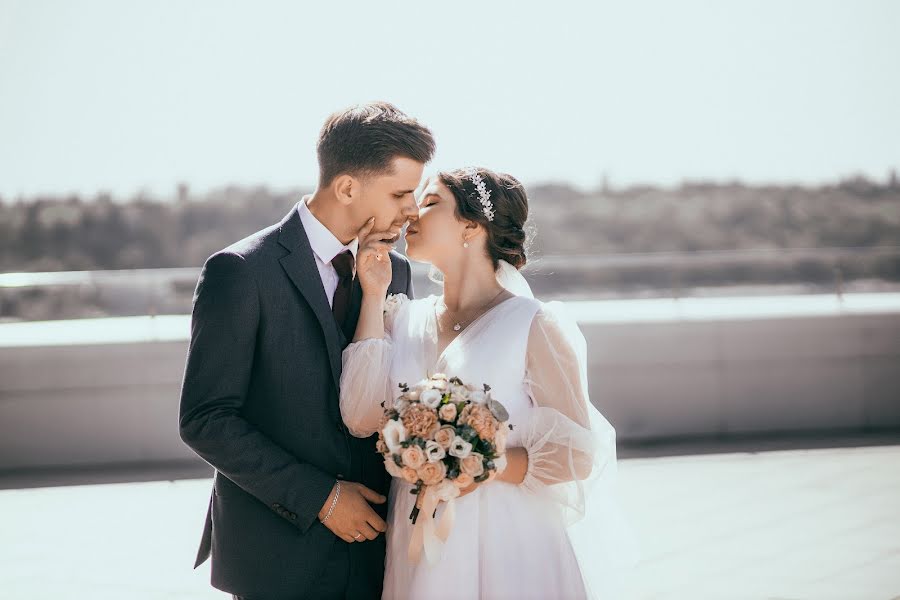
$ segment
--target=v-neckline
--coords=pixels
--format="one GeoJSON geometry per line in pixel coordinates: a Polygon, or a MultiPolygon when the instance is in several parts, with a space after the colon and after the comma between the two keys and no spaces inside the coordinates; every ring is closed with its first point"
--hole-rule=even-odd
{"type": "Polygon", "coordinates": [[[493,306],[478,316],[468,324],[438,353],[438,346],[440,339],[440,332],[438,327],[436,311],[436,304],[439,297],[435,295],[430,312],[429,318],[431,319],[434,329],[434,336],[433,345],[436,356],[433,367],[436,367],[441,361],[450,348],[471,329],[477,323],[500,307],[518,297],[514,295],[493,306]]]}

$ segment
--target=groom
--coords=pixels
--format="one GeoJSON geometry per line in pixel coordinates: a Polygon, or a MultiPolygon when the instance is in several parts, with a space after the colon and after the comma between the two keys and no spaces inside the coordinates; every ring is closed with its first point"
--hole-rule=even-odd
{"type": "MultiPolygon", "coordinates": [[[[413,193],[435,151],[432,132],[388,103],[371,103],[336,113],[326,121],[318,141],[319,183],[314,195],[305,197],[280,221],[212,255],[205,263],[194,296],[190,344],[181,397],[179,430],[182,440],[215,469],[214,483],[195,568],[212,555],[211,583],[216,588],[246,599],[380,598],[384,571],[386,498],[389,480],[371,439],[351,437],[342,422],[338,405],[342,350],[353,338],[363,293],[353,273],[359,230],[374,216],[373,229],[394,242],[406,221],[418,213],[413,193]]],[[[388,293],[413,295],[410,265],[399,253],[390,252],[393,277],[388,293]]]]}

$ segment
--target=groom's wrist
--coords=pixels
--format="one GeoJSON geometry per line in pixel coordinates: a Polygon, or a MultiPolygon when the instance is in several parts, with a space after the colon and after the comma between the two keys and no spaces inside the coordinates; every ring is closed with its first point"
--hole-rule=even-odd
{"type": "Polygon", "coordinates": [[[319,521],[323,523],[330,517],[339,499],[340,487],[340,480],[336,480],[326,500],[318,514],[319,521]]]}

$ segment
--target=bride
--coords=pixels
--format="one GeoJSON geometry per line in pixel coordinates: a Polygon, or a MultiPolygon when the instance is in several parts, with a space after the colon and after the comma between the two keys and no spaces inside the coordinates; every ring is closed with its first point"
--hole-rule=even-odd
{"type": "Polygon", "coordinates": [[[363,290],[362,309],[353,342],[344,351],[339,403],[345,424],[356,437],[368,437],[379,430],[383,410],[399,393],[400,383],[414,383],[439,372],[477,386],[489,384],[492,396],[504,404],[510,415],[505,469],[493,479],[462,489],[456,504],[455,521],[435,565],[426,560],[410,561],[407,552],[413,529],[409,516],[415,500],[411,484],[394,476],[390,490],[387,529],[387,553],[383,598],[588,598],[607,592],[604,579],[594,580],[628,545],[613,499],[612,486],[616,465],[614,430],[588,399],[585,339],[560,302],[538,302],[518,270],[526,264],[524,226],[529,212],[524,188],[514,177],[481,168],[443,172],[428,179],[418,199],[419,213],[406,230],[407,255],[414,260],[429,263],[443,275],[443,295],[411,300],[402,295],[384,298],[392,275],[387,244],[367,226],[361,231],[356,273],[363,290]]]}

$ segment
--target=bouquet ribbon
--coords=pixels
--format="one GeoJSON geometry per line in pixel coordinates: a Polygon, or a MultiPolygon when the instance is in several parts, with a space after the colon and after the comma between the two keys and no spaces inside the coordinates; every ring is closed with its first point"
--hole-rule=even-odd
{"type": "Polygon", "coordinates": [[[413,529],[408,550],[408,558],[411,564],[416,564],[420,560],[423,550],[427,561],[431,565],[435,565],[439,561],[442,548],[450,533],[455,517],[455,498],[448,499],[447,505],[440,518],[436,520],[433,516],[437,507],[441,500],[432,486],[427,486],[424,491],[422,496],[420,512],[413,529]]]}

